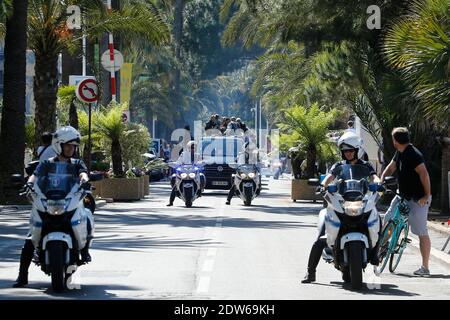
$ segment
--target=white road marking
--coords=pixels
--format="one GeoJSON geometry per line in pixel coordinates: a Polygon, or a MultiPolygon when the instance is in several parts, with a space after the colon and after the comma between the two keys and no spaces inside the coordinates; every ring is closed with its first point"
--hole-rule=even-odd
{"type": "Polygon", "coordinates": [[[211,272],[213,270],[215,259],[213,258],[209,258],[211,259],[208,259],[204,262],[202,271],[205,272],[211,272]]]}
{"type": "Polygon", "coordinates": [[[209,290],[210,281],[210,277],[208,276],[201,276],[199,282],[197,289],[197,293],[207,293],[209,290]]]}

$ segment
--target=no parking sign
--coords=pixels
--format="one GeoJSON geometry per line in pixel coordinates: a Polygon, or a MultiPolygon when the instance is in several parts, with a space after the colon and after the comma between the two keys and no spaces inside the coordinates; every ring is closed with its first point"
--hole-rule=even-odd
{"type": "Polygon", "coordinates": [[[96,81],[93,79],[85,79],[79,83],[76,89],[76,95],[79,100],[85,103],[93,103],[97,101],[98,99],[98,87],[96,81]]]}

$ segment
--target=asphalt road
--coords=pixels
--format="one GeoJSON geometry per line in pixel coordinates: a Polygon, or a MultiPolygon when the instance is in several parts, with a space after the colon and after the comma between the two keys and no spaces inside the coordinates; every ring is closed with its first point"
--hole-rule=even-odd
{"type": "Polygon", "coordinates": [[[169,194],[169,182],[151,184],[151,196],[142,201],[129,203],[115,203],[104,206],[96,214],[96,235],[91,253],[94,262],[79,268],[73,279],[75,289],[57,295],[49,289],[50,279],[35,266],[30,266],[29,287],[20,289],[11,288],[18,271],[20,249],[27,230],[28,212],[0,211],[0,299],[224,299],[444,299],[450,299],[450,266],[431,261],[431,277],[414,277],[412,272],[420,266],[420,257],[416,249],[408,247],[395,275],[385,271],[381,277],[376,277],[370,265],[364,275],[365,287],[360,291],[353,291],[348,285],[344,285],[339,272],[332,266],[321,261],[317,271],[317,282],[313,284],[301,284],[306,268],[309,251],[316,236],[317,215],[322,205],[305,202],[293,203],[290,199],[290,182],[288,178],[281,180],[270,180],[269,185],[251,207],[245,207],[240,199],[233,198],[231,206],[225,206],[226,191],[207,191],[205,195],[196,201],[193,208],[187,209],[178,198],[173,207],[166,207],[169,194]]]}

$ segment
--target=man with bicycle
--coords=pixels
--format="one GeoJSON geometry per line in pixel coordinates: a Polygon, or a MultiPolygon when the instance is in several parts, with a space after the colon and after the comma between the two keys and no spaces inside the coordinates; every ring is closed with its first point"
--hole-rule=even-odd
{"type": "MultiPolygon", "coordinates": [[[[416,275],[422,276],[430,274],[429,267],[429,260],[431,248],[431,242],[428,234],[427,225],[428,210],[431,203],[431,186],[428,172],[425,165],[422,153],[410,143],[410,137],[408,129],[403,127],[397,127],[392,132],[392,137],[394,146],[396,152],[392,160],[382,174],[381,179],[383,182],[386,177],[392,175],[396,170],[398,173],[398,180],[400,196],[406,199],[410,208],[409,215],[409,222],[411,226],[411,231],[419,237],[422,260],[422,266],[413,273],[416,275]]],[[[386,225],[390,219],[396,204],[396,198],[394,198],[387,212],[384,220],[386,225]]]]}

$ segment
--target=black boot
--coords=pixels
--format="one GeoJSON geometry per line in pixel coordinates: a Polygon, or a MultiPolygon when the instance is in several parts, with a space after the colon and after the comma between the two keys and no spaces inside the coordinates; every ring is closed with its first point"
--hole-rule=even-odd
{"type": "Polygon", "coordinates": [[[21,252],[20,263],[19,271],[19,275],[15,282],[13,286],[14,288],[18,288],[23,287],[28,284],[28,270],[33,258],[34,252],[34,247],[31,241],[32,240],[26,240],[21,252]]]}
{"type": "Polygon", "coordinates": [[[15,283],[13,284],[13,288],[20,288],[26,286],[28,283],[28,272],[22,273],[23,272],[19,272],[19,274],[18,278],[17,278],[15,283]]]}
{"type": "Polygon", "coordinates": [[[312,272],[308,271],[305,277],[301,282],[302,283],[309,283],[314,282],[316,281],[316,277],[315,272],[312,272]]]}
{"type": "Polygon", "coordinates": [[[92,241],[92,237],[90,236],[88,236],[88,239],[84,248],[81,250],[80,251],[82,262],[87,264],[88,263],[92,261],[92,259],[89,252],[89,248],[91,244],[92,241]]]}

